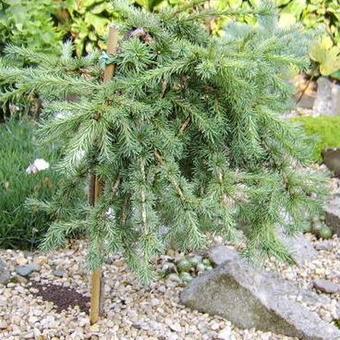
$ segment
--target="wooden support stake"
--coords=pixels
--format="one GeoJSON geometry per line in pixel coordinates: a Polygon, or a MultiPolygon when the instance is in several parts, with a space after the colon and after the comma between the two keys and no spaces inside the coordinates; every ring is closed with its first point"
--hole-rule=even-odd
{"type": "MultiPolygon", "coordinates": [[[[91,298],[90,321],[90,325],[94,324],[98,321],[102,311],[103,298],[104,294],[104,287],[102,275],[102,271],[100,269],[92,272],[91,283],[91,298]]],[[[94,206],[100,197],[104,188],[104,184],[94,173],[91,177],[90,181],[89,198],[90,204],[94,206]]],[[[107,48],[107,52],[110,56],[116,53],[118,42],[118,28],[114,25],[109,25],[109,32],[107,48]]],[[[103,80],[104,84],[105,83],[109,82],[112,78],[115,72],[115,64],[110,64],[106,66],[104,73],[103,80]]]]}

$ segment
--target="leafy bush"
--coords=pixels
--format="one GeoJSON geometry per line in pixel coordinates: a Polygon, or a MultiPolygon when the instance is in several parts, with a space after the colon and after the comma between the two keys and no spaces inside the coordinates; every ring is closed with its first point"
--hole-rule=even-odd
{"type": "MultiPolygon", "coordinates": [[[[26,46],[38,51],[50,52],[55,53],[59,50],[58,45],[64,40],[71,38],[75,43],[77,56],[81,56],[92,51],[97,48],[105,49],[105,39],[109,23],[118,19],[117,15],[114,11],[111,2],[106,0],[57,0],[53,1],[49,0],[0,0],[0,52],[7,43],[26,46]]],[[[165,0],[137,0],[136,5],[151,9],[165,0]]]]}
{"type": "Polygon", "coordinates": [[[13,247],[28,248],[36,245],[38,241],[45,232],[51,219],[47,214],[33,209],[25,208],[25,201],[27,197],[38,198],[44,200],[48,200],[56,190],[58,181],[58,176],[49,169],[39,172],[35,175],[26,173],[26,168],[37,158],[42,158],[52,163],[56,158],[56,151],[50,148],[50,150],[43,149],[34,145],[33,131],[34,125],[30,122],[24,120],[18,121],[12,121],[0,125],[0,135],[2,146],[0,150],[0,186],[1,190],[0,201],[0,247],[13,247]]]}
{"type": "Polygon", "coordinates": [[[339,41],[336,46],[330,36],[326,36],[324,35],[314,43],[310,51],[310,55],[311,59],[319,65],[319,71],[321,75],[326,76],[330,76],[333,78],[340,80],[340,46],[339,41]]]}
{"type": "MultiPolygon", "coordinates": [[[[300,23],[308,29],[317,29],[323,27],[325,32],[321,39],[316,40],[310,52],[310,58],[317,64],[320,74],[338,79],[340,79],[340,32],[339,28],[340,22],[340,8],[337,0],[274,0],[278,8],[280,25],[288,27],[293,24],[300,23]]],[[[219,0],[218,5],[220,9],[227,9],[227,8],[247,10],[258,6],[261,0],[219,0]]],[[[222,19],[224,20],[215,22],[214,30],[219,31],[224,27],[229,19],[222,19]]],[[[254,17],[247,15],[242,20],[248,23],[255,24],[256,20],[254,17]]]]}
{"type": "Polygon", "coordinates": [[[107,33],[107,27],[116,17],[110,1],[104,0],[87,0],[83,1],[71,0],[63,1],[64,7],[63,11],[59,11],[58,14],[59,20],[61,21],[67,36],[71,36],[75,43],[77,56],[80,56],[90,52],[97,48],[105,48],[105,37],[107,33]]]}
{"type": "Polygon", "coordinates": [[[340,116],[321,116],[319,117],[303,117],[295,118],[294,121],[301,123],[303,126],[307,135],[315,137],[314,159],[319,162],[323,161],[322,160],[322,151],[328,148],[336,147],[340,147],[340,116]]]}
{"type": "Polygon", "coordinates": [[[82,1],[74,0],[59,0],[55,1],[47,0],[0,0],[0,52],[6,44],[10,43],[29,47],[35,50],[55,53],[59,50],[58,46],[63,39],[72,38],[77,46],[77,54],[82,55],[96,47],[103,47],[107,26],[114,18],[112,7],[109,1],[103,0],[86,0],[82,1]]]}
{"type": "Polygon", "coordinates": [[[296,22],[300,22],[307,28],[317,29],[322,26],[325,31],[324,35],[316,41],[310,52],[311,59],[319,65],[319,74],[326,76],[330,76],[337,79],[340,79],[340,33],[339,29],[340,21],[340,9],[338,0],[277,0],[277,2],[280,7],[280,21],[286,24],[291,24],[296,22]]]}
{"type": "MultiPolygon", "coordinates": [[[[33,49],[41,52],[55,54],[62,40],[63,34],[56,21],[54,14],[57,10],[58,6],[55,1],[45,0],[0,0],[0,55],[7,44],[13,44],[23,46],[28,46],[33,49]]],[[[32,103],[32,98],[25,97],[16,99],[15,105],[5,105],[1,102],[0,113],[0,121],[3,121],[6,117],[15,115],[20,112],[21,114],[25,115],[29,109],[32,103]]],[[[0,92],[6,90],[0,86],[0,92]]]]}
{"type": "Polygon", "coordinates": [[[60,43],[62,35],[56,24],[54,14],[58,7],[56,1],[44,0],[0,0],[0,52],[3,48],[5,44],[11,43],[19,45],[29,46],[36,50],[47,52],[54,52],[60,43]]]}

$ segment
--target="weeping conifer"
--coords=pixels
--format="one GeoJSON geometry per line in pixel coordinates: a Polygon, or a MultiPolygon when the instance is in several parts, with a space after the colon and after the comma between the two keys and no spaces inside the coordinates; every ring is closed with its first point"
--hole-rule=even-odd
{"type": "Polygon", "coordinates": [[[122,252],[130,265],[145,283],[152,279],[151,263],[154,256],[163,252],[170,243],[182,249],[189,250],[205,247],[208,233],[219,235],[233,241],[237,240],[241,227],[247,244],[245,253],[249,256],[265,253],[289,261],[291,257],[276,235],[279,225],[291,234],[298,231],[307,213],[319,210],[322,186],[319,178],[308,168],[310,152],[306,138],[300,129],[281,117],[290,109],[293,88],[285,79],[292,69],[296,71],[308,67],[307,51],[309,38],[298,26],[282,29],[278,27],[271,6],[265,5],[252,15],[258,16],[258,25],[254,27],[238,24],[229,25],[221,37],[210,37],[204,25],[208,16],[247,14],[230,12],[219,13],[190,11],[186,12],[168,8],[156,14],[129,6],[126,1],[114,1],[114,7],[124,20],[120,27],[119,49],[115,55],[95,53],[75,59],[71,42],[64,44],[60,57],[48,56],[20,47],[8,46],[0,71],[0,82],[8,87],[0,96],[3,103],[28,94],[38,95],[43,101],[42,123],[38,133],[43,143],[56,143],[61,147],[63,156],[56,168],[64,174],[65,183],[56,199],[50,202],[30,202],[52,213],[66,208],[76,187],[82,187],[93,172],[104,184],[102,196],[94,207],[85,201],[71,213],[61,214],[50,228],[41,246],[48,250],[62,246],[68,236],[80,231],[89,237],[88,264],[93,271],[99,268],[111,252],[122,252]],[[102,84],[103,66],[116,64],[115,78],[102,84]],[[9,59],[25,59],[30,67],[20,68],[10,65],[9,59]]]}

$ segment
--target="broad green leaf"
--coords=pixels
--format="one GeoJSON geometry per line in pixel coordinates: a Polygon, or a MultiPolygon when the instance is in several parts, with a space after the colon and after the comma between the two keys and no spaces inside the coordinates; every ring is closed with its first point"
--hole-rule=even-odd
{"type": "Polygon", "coordinates": [[[143,7],[147,9],[149,9],[149,1],[147,0],[136,0],[135,2],[142,7],[143,7]]]}
{"type": "Polygon", "coordinates": [[[309,5],[306,7],[306,13],[311,12],[313,12],[317,10],[318,9],[318,5],[311,4],[307,4],[309,5]]]}
{"type": "Polygon", "coordinates": [[[296,19],[294,15],[289,13],[283,13],[280,15],[279,22],[279,26],[282,27],[288,27],[295,24],[296,23],[296,19]]]}
{"type": "Polygon", "coordinates": [[[252,5],[252,6],[256,8],[257,6],[258,8],[261,3],[261,0],[250,0],[250,2],[252,5]]]}
{"type": "Polygon", "coordinates": [[[241,6],[242,2],[242,0],[230,0],[228,1],[231,8],[233,9],[237,9],[241,6]]]}
{"type": "Polygon", "coordinates": [[[330,73],[330,77],[334,78],[335,79],[340,81],[340,70],[339,70],[335,72],[331,74],[330,73]]]}
{"type": "Polygon", "coordinates": [[[332,48],[333,44],[332,39],[327,35],[323,35],[325,36],[322,36],[320,44],[320,48],[323,49],[327,49],[325,50],[332,48]]]}
{"type": "MultiPolygon", "coordinates": [[[[321,41],[314,43],[309,53],[311,59],[321,64],[322,63],[324,62],[327,57],[328,49],[323,47],[322,46],[322,41],[321,41]]],[[[326,46],[325,44],[324,46],[326,46]]]]}
{"type": "Polygon", "coordinates": [[[103,2],[105,0],[83,0],[79,1],[79,0],[78,1],[81,5],[83,7],[88,8],[92,6],[103,2]]]}
{"type": "Polygon", "coordinates": [[[340,68],[340,49],[336,46],[335,46],[328,50],[327,56],[323,63],[320,64],[320,70],[321,74],[327,76],[339,70],[340,68]]]}
{"type": "MultiPolygon", "coordinates": [[[[165,1],[163,0],[136,0],[135,2],[141,6],[151,11],[157,6],[163,2],[165,1]]],[[[178,2],[181,3],[181,1],[178,2]]]]}
{"type": "Polygon", "coordinates": [[[313,27],[314,28],[317,21],[317,16],[314,14],[310,14],[306,16],[305,15],[302,19],[302,22],[306,27],[311,28],[313,27]]]}
{"type": "Polygon", "coordinates": [[[304,9],[305,9],[306,5],[306,1],[304,0],[293,0],[283,9],[281,13],[284,14],[290,14],[297,18],[300,17],[301,14],[304,9]]]}
{"type": "Polygon", "coordinates": [[[164,2],[164,0],[149,0],[149,4],[150,8],[148,9],[152,10],[157,6],[164,2]]]}
{"type": "Polygon", "coordinates": [[[85,21],[88,25],[92,25],[94,28],[96,32],[96,34],[102,36],[106,34],[107,25],[110,23],[110,20],[106,18],[101,17],[93,14],[89,12],[85,14],[85,21]]]}
{"type": "Polygon", "coordinates": [[[112,3],[106,2],[99,4],[95,6],[91,9],[91,13],[95,14],[99,14],[105,11],[109,12],[110,14],[113,10],[113,8],[111,4],[112,3]]]}
{"type": "Polygon", "coordinates": [[[278,6],[282,6],[287,4],[291,1],[289,0],[276,0],[277,7],[278,6]]]}

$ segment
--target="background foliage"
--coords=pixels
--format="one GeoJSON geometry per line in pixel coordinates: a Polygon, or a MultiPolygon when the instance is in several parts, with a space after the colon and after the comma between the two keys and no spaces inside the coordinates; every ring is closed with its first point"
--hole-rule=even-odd
{"type": "Polygon", "coordinates": [[[16,120],[12,119],[5,124],[0,124],[0,139],[4,146],[0,150],[0,158],[1,162],[0,173],[0,247],[6,247],[28,249],[36,246],[44,235],[50,224],[61,216],[69,216],[70,211],[74,212],[74,208],[86,198],[84,183],[74,187],[73,182],[63,179],[53,168],[59,158],[60,153],[59,146],[51,143],[44,147],[38,145],[35,135],[36,124],[26,119],[16,120]],[[34,174],[27,174],[25,169],[38,158],[43,158],[50,163],[51,168],[34,174]],[[48,209],[42,210],[36,208],[37,199],[41,203],[49,202],[48,209]],[[64,206],[57,205],[60,199],[68,203],[64,206]],[[64,187],[70,188],[69,195],[65,194],[64,187]]]}
{"type": "MultiPolygon", "coordinates": [[[[280,25],[286,27],[300,22],[306,29],[320,29],[322,33],[322,38],[315,41],[310,52],[310,59],[319,66],[318,70],[321,75],[330,76],[340,80],[340,12],[340,8],[338,0],[274,0],[278,8],[280,25]]],[[[219,8],[248,9],[259,6],[260,0],[218,0],[217,5],[219,8]]],[[[215,22],[214,28],[215,32],[221,30],[229,19],[225,19],[215,22]]],[[[248,23],[255,24],[255,18],[250,16],[246,16],[242,19],[248,23]]]]}
{"type": "Polygon", "coordinates": [[[45,170],[34,175],[30,175],[25,172],[26,168],[37,158],[43,158],[48,160],[53,163],[56,157],[56,151],[52,149],[48,150],[37,147],[34,142],[33,133],[34,127],[31,122],[24,120],[17,121],[13,120],[5,124],[0,124],[0,136],[1,142],[4,147],[0,147],[0,157],[1,161],[0,176],[0,247],[13,247],[28,248],[35,245],[40,237],[44,234],[50,222],[50,218],[46,213],[25,207],[25,201],[27,197],[38,198],[44,200],[50,199],[56,190],[57,183],[60,178],[56,174],[50,170],[45,170]]]}
{"type": "Polygon", "coordinates": [[[77,46],[77,54],[81,55],[91,51],[95,47],[103,47],[102,43],[105,36],[108,23],[114,19],[113,10],[110,1],[102,0],[21,0],[0,0],[0,27],[1,47],[9,43],[26,46],[36,50],[56,53],[61,42],[64,39],[72,38],[75,42],[77,46]]]}
{"type": "Polygon", "coordinates": [[[65,36],[73,39],[75,43],[77,56],[83,55],[92,51],[96,48],[101,48],[102,50],[105,46],[105,39],[107,32],[107,27],[109,23],[117,19],[117,15],[114,13],[111,2],[106,0],[85,0],[81,1],[77,0],[59,0],[60,7],[56,14],[59,21],[62,24],[65,36]]]}
{"type": "MultiPolygon", "coordinates": [[[[77,55],[83,55],[95,48],[103,48],[108,23],[118,19],[118,15],[114,12],[110,1],[102,0],[0,0],[0,47],[9,42],[14,44],[27,46],[40,50],[57,52],[56,46],[63,39],[72,38],[75,42],[77,55]]],[[[308,29],[316,29],[323,26],[325,32],[323,38],[316,42],[310,53],[311,59],[320,66],[319,70],[321,74],[339,79],[340,75],[340,7],[337,0],[274,0],[278,7],[280,24],[286,26],[300,22],[308,29]]],[[[206,6],[219,9],[242,9],[247,10],[259,6],[260,0],[212,0],[206,2],[206,6]]],[[[175,6],[187,4],[188,0],[135,0],[134,3],[151,11],[167,6],[175,6]]],[[[221,32],[230,19],[224,18],[210,21],[212,32],[221,32]]],[[[256,20],[252,15],[245,15],[242,20],[248,23],[255,24],[256,20]]]]}
{"type": "Polygon", "coordinates": [[[53,15],[56,11],[58,7],[56,2],[49,0],[0,0],[0,52],[7,43],[29,46],[34,49],[46,52],[54,52],[56,47],[59,45],[62,38],[62,33],[54,19],[53,15]]]}

